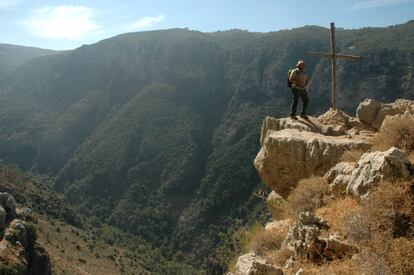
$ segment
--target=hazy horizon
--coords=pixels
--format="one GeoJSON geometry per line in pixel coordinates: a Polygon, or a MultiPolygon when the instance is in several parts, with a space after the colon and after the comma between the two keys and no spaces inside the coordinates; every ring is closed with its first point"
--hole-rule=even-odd
{"type": "Polygon", "coordinates": [[[0,23],[2,35],[0,43],[58,50],[65,50],[77,48],[85,44],[91,44],[123,33],[178,28],[186,28],[207,33],[235,29],[240,29],[252,32],[269,32],[296,28],[308,25],[328,27],[330,22],[335,22],[337,28],[356,29],[367,27],[383,27],[401,24],[414,19],[414,0],[350,0],[338,2],[323,0],[309,2],[301,0],[295,1],[297,8],[287,1],[279,1],[261,0],[253,2],[246,0],[237,1],[231,0],[221,2],[216,0],[210,1],[192,1],[184,0],[173,2],[164,0],[142,1],[126,1],[120,2],[112,0],[99,1],[95,0],[88,1],[70,0],[66,1],[36,0],[32,1],[22,0],[0,0],[0,23]]]}

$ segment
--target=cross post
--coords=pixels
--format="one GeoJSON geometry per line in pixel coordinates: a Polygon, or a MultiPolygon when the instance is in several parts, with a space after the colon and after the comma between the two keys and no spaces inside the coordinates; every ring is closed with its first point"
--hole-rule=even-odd
{"type": "Polygon", "coordinates": [[[332,86],[332,97],[331,102],[333,110],[334,109],[336,109],[337,90],[337,73],[336,75],[337,67],[337,60],[344,60],[359,61],[363,57],[352,55],[336,54],[336,50],[335,31],[335,27],[334,23],[330,23],[330,27],[331,49],[331,53],[323,53],[311,51],[308,51],[308,54],[316,56],[323,58],[330,58],[331,60],[331,64],[332,86]]]}

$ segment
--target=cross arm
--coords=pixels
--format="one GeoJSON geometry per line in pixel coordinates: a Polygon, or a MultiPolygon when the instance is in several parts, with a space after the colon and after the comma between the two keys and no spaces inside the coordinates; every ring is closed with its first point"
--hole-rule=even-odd
{"type": "MultiPolygon", "coordinates": [[[[361,56],[351,55],[337,54],[335,55],[337,59],[344,59],[356,61],[361,60],[362,58],[361,56]]],[[[325,58],[332,58],[332,54],[327,53],[323,53],[311,51],[306,52],[311,55],[312,55],[325,58]]]]}

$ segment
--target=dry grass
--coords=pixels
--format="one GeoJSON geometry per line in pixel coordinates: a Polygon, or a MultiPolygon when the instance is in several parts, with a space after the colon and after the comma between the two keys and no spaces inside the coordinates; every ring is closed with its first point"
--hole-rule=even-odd
{"type": "Polygon", "coordinates": [[[328,185],[324,179],[320,177],[314,177],[302,180],[301,180],[298,185],[288,196],[284,216],[293,220],[295,220],[300,213],[304,211],[313,211],[318,208],[324,206],[328,198],[328,185]]]}
{"type": "Polygon", "coordinates": [[[357,200],[349,196],[345,196],[347,197],[340,198],[336,200],[331,201],[325,206],[316,210],[316,214],[322,218],[327,221],[330,226],[330,231],[338,232],[342,235],[345,235],[344,229],[345,223],[347,218],[352,215],[356,212],[360,210],[360,208],[357,200]]]}
{"type": "Polygon", "coordinates": [[[237,256],[231,259],[227,266],[229,267],[229,272],[235,273],[235,268],[239,256],[250,251],[262,256],[268,257],[280,249],[283,241],[286,237],[288,230],[265,230],[261,224],[257,223],[247,229],[236,232],[234,237],[237,241],[240,248],[237,256]]]}
{"type": "Polygon", "coordinates": [[[271,252],[268,256],[270,260],[271,263],[276,266],[284,268],[283,267],[285,266],[286,262],[290,257],[294,255],[292,251],[289,249],[285,247],[284,247],[279,250],[271,252]]]}
{"type": "Polygon", "coordinates": [[[259,231],[252,237],[248,247],[249,250],[254,252],[257,254],[265,256],[272,252],[272,251],[280,249],[281,245],[283,241],[286,237],[288,230],[283,231],[275,230],[274,231],[268,230],[259,231]]]}
{"type": "Polygon", "coordinates": [[[368,274],[376,274],[380,271],[384,274],[414,274],[414,208],[413,183],[407,182],[384,182],[377,187],[368,197],[360,202],[360,207],[346,219],[344,230],[351,240],[365,251],[361,254],[362,259],[357,261],[357,265],[368,274]]]}
{"type": "Polygon", "coordinates": [[[361,272],[353,262],[352,260],[348,259],[345,259],[332,262],[329,261],[318,264],[313,263],[305,261],[297,261],[290,271],[284,273],[287,275],[294,275],[301,267],[303,270],[303,275],[319,275],[323,274],[328,275],[355,275],[366,274],[361,272]]]}
{"type": "Polygon", "coordinates": [[[382,151],[386,150],[392,147],[396,147],[405,151],[408,155],[410,152],[414,152],[414,116],[396,116],[386,121],[381,130],[372,140],[373,144],[373,150],[377,150],[382,151]]]}
{"type": "Polygon", "coordinates": [[[265,256],[272,251],[279,249],[281,246],[281,244],[285,238],[288,230],[265,230],[263,226],[259,224],[255,224],[250,228],[239,233],[240,245],[243,252],[251,251],[256,253],[256,254],[265,256]]]}
{"type": "Polygon", "coordinates": [[[86,232],[72,226],[56,221],[51,222],[38,217],[37,231],[38,239],[38,243],[44,247],[50,256],[53,274],[120,274],[150,274],[141,267],[142,263],[134,256],[127,252],[123,249],[112,246],[99,241],[95,241],[90,238],[86,232]]]}

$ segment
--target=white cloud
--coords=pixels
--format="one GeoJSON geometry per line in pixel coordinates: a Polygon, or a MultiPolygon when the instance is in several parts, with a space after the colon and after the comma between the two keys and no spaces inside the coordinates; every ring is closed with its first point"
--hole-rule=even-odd
{"type": "Polygon", "coordinates": [[[357,2],[353,5],[353,9],[365,9],[381,7],[387,6],[394,5],[411,2],[414,2],[414,0],[364,0],[366,1],[361,1],[357,2]]]}
{"type": "Polygon", "coordinates": [[[22,1],[20,0],[0,0],[0,10],[3,9],[5,9],[13,7],[17,5],[22,1]]]}
{"type": "Polygon", "coordinates": [[[130,24],[129,28],[132,29],[141,29],[150,27],[160,22],[166,18],[162,15],[157,15],[159,16],[149,17],[144,17],[130,24]]]}
{"type": "Polygon", "coordinates": [[[34,35],[37,36],[55,39],[76,40],[98,32],[100,28],[93,20],[95,13],[93,9],[83,6],[60,5],[62,6],[45,7],[34,11],[31,16],[23,21],[24,26],[34,35]]]}

